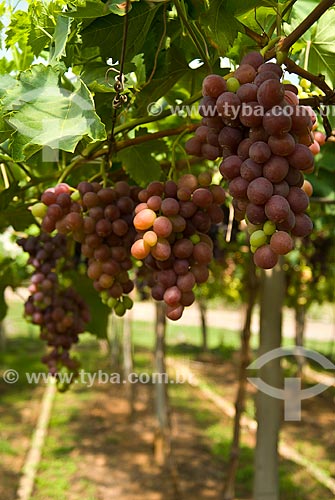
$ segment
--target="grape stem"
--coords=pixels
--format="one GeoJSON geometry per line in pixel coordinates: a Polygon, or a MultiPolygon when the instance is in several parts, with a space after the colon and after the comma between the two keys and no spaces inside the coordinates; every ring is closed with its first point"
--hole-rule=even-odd
{"type": "Polygon", "coordinates": [[[273,58],[278,50],[282,52],[287,53],[294,43],[303,36],[303,35],[330,7],[334,5],[335,0],[322,0],[316,7],[296,29],[292,31],[292,33],[286,37],[274,48],[267,52],[266,57],[267,60],[273,58]]]}
{"type": "Polygon", "coordinates": [[[325,81],[324,77],[321,75],[315,75],[302,68],[294,62],[294,61],[287,57],[284,62],[285,65],[288,72],[297,74],[297,75],[310,81],[326,94],[327,98],[330,97],[334,97],[334,91],[329,87],[325,81]]]}

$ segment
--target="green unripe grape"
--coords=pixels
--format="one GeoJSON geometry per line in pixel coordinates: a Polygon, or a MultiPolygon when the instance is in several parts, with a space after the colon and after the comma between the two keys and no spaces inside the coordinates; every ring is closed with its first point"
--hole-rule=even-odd
{"type": "Polygon", "coordinates": [[[264,233],[268,236],[271,236],[276,230],[276,224],[273,222],[269,220],[264,223],[263,228],[264,233]]]}
{"type": "Polygon", "coordinates": [[[126,308],[123,303],[119,301],[115,306],[114,309],[116,315],[119,316],[123,316],[125,314],[126,310],[126,308]]]}
{"type": "Polygon", "coordinates": [[[309,90],[311,86],[311,82],[304,78],[303,77],[300,81],[300,84],[303,89],[308,90],[309,90]]]}
{"type": "Polygon", "coordinates": [[[239,89],[240,85],[240,84],[237,78],[233,77],[230,77],[227,81],[227,90],[230,92],[235,92],[239,89]]]}
{"type": "Polygon", "coordinates": [[[71,199],[76,202],[80,200],[81,197],[80,194],[78,190],[74,191],[71,195],[71,199]]]}
{"type": "Polygon", "coordinates": [[[250,235],[256,231],[262,229],[262,225],[260,224],[253,224],[249,222],[247,228],[248,234],[250,234],[250,235]]]}
{"type": "Polygon", "coordinates": [[[133,307],[133,301],[130,297],[126,296],[124,296],[123,299],[123,304],[125,307],[125,308],[129,310],[130,309],[133,307]]]}
{"type": "Polygon", "coordinates": [[[117,299],[116,299],[112,297],[110,297],[107,301],[107,306],[111,309],[113,309],[117,303],[117,299]]]}
{"type": "Polygon", "coordinates": [[[252,253],[256,253],[255,252],[257,249],[257,247],[251,246],[250,245],[250,249],[252,253]]]}
{"type": "Polygon", "coordinates": [[[194,235],[190,236],[189,240],[190,238],[190,240],[194,245],[200,242],[201,240],[199,235],[197,234],[192,234],[194,235]]]}
{"type": "Polygon", "coordinates": [[[263,230],[258,230],[254,232],[253,232],[250,237],[250,245],[253,247],[258,248],[263,245],[266,244],[267,240],[267,238],[263,230]]]}
{"type": "Polygon", "coordinates": [[[34,217],[43,218],[46,214],[47,210],[47,206],[40,202],[38,203],[37,203],[31,207],[31,212],[34,217]]]}

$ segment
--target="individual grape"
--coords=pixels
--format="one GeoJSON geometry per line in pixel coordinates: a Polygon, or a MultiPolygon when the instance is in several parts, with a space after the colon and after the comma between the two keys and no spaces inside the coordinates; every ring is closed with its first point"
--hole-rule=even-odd
{"type": "Polygon", "coordinates": [[[157,282],[161,284],[166,288],[171,287],[175,285],[177,281],[177,276],[173,269],[168,269],[164,270],[158,271],[155,278],[157,282]]]}
{"type": "Polygon", "coordinates": [[[179,212],[180,207],[178,202],[176,199],[167,197],[163,200],[161,206],[161,210],[163,214],[164,215],[168,217],[171,216],[177,215],[179,212]]]}
{"type": "Polygon", "coordinates": [[[151,247],[155,246],[157,242],[158,237],[155,231],[146,231],[143,236],[143,238],[144,242],[148,244],[151,247]]]}
{"type": "MultiPolygon", "coordinates": [[[[206,139],[207,140],[207,144],[215,147],[219,147],[219,142],[218,137],[219,135],[217,130],[209,128],[208,131],[206,139]]],[[[203,149],[203,146],[202,147],[203,149]]]]}
{"type": "Polygon", "coordinates": [[[156,213],[152,210],[148,209],[144,209],[135,216],[133,221],[134,225],[137,230],[146,230],[150,228],[153,224],[156,218],[156,213]]]}
{"type": "Polygon", "coordinates": [[[206,96],[200,101],[198,110],[200,115],[205,118],[208,117],[213,117],[218,114],[216,103],[216,99],[208,96],[206,96]]]}
{"type": "Polygon", "coordinates": [[[278,76],[275,72],[271,71],[265,71],[263,72],[258,74],[255,78],[253,83],[257,85],[259,87],[265,82],[271,80],[275,80],[279,81],[280,78],[278,76]]]}
{"type": "Polygon", "coordinates": [[[168,288],[167,288],[164,294],[163,298],[166,304],[170,306],[175,306],[179,304],[181,297],[181,292],[177,286],[173,286],[168,288]]]}
{"type": "Polygon", "coordinates": [[[249,64],[255,68],[255,69],[259,69],[257,68],[264,63],[264,59],[263,56],[258,52],[254,51],[247,54],[243,57],[241,61],[241,65],[244,64],[249,64]]]}
{"type": "Polygon", "coordinates": [[[299,170],[306,170],[314,166],[314,157],[312,153],[307,146],[300,144],[295,144],[295,149],[288,155],[288,160],[291,166],[299,170]]]}
{"type": "Polygon", "coordinates": [[[249,183],[247,190],[247,196],[251,203],[258,205],[262,205],[266,203],[271,197],[273,193],[273,187],[270,181],[263,177],[258,177],[260,178],[255,179],[249,183]]]}
{"type": "Polygon", "coordinates": [[[251,143],[258,141],[268,142],[267,141],[269,137],[269,134],[262,126],[258,127],[254,127],[250,128],[249,133],[249,138],[251,141],[251,143]]]}
{"type": "Polygon", "coordinates": [[[323,146],[326,142],[326,135],[323,133],[319,131],[314,131],[314,139],[318,142],[320,146],[323,146]]]}
{"type": "Polygon", "coordinates": [[[200,187],[209,187],[211,184],[212,180],[212,176],[210,172],[201,172],[198,176],[198,182],[200,187]]]}
{"type": "Polygon", "coordinates": [[[193,273],[189,271],[185,274],[178,276],[177,281],[177,286],[181,292],[188,292],[192,290],[195,285],[196,281],[193,273]]]}
{"type": "Polygon", "coordinates": [[[258,89],[257,85],[256,85],[252,83],[247,83],[245,84],[240,86],[237,91],[236,93],[242,103],[245,102],[256,101],[257,99],[257,93],[258,89]]]}
{"type": "Polygon", "coordinates": [[[278,78],[281,78],[283,73],[281,68],[278,64],[271,62],[267,62],[262,64],[258,67],[258,73],[262,73],[266,72],[271,71],[277,74],[278,78]]]}
{"type": "Polygon", "coordinates": [[[243,162],[240,167],[240,173],[241,177],[249,182],[261,176],[262,174],[262,166],[258,163],[249,158],[243,162]]]}
{"type": "Polygon", "coordinates": [[[263,245],[267,242],[267,239],[266,235],[264,231],[260,229],[253,232],[250,237],[250,245],[254,246],[253,247],[257,248],[263,245]]]}
{"type": "Polygon", "coordinates": [[[252,65],[248,64],[242,64],[235,70],[234,75],[242,86],[244,84],[250,83],[253,81],[256,76],[257,73],[255,69],[252,65]]]}
{"type": "Polygon", "coordinates": [[[309,147],[310,150],[315,157],[320,151],[320,146],[319,144],[315,139],[312,144],[309,147]]]}
{"type": "Polygon", "coordinates": [[[252,141],[248,138],[244,139],[243,139],[239,145],[237,150],[237,154],[242,160],[243,161],[249,158],[249,149],[252,143],[252,141]]]}
{"type": "Polygon", "coordinates": [[[263,205],[257,205],[249,202],[246,208],[246,214],[249,221],[253,224],[260,224],[264,223],[267,219],[263,205]]]}
{"type": "Polygon", "coordinates": [[[242,131],[240,129],[229,127],[223,127],[219,134],[218,140],[219,144],[222,148],[227,148],[232,152],[236,152],[237,148],[243,137],[242,131]]]}
{"type": "Polygon", "coordinates": [[[208,96],[213,98],[217,98],[221,94],[227,90],[227,86],[226,81],[222,77],[218,75],[213,74],[205,77],[203,81],[202,90],[203,96],[208,96]]]}
{"type": "Polygon", "coordinates": [[[290,166],[289,170],[285,178],[285,181],[291,186],[296,186],[300,187],[303,185],[304,179],[303,175],[299,170],[295,168],[290,166]]]}
{"type": "Polygon", "coordinates": [[[187,307],[193,304],[195,300],[195,295],[193,291],[189,291],[187,292],[182,292],[180,302],[182,306],[187,307]]]}
{"type": "Polygon", "coordinates": [[[311,197],[313,193],[313,187],[311,183],[307,180],[304,180],[304,184],[303,184],[302,188],[309,198],[310,197],[311,197]]]}
{"type": "Polygon", "coordinates": [[[292,250],[294,246],[292,237],[286,232],[284,231],[277,231],[271,236],[270,243],[270,247],[276,254],[280,255],[284,255],[288,253],[292,250]]]}
{"type": "Polygon", "coordinates": [[[240,87],[240,83],[238,79],[234,77],[231,77],[227,79],[227,91],[231,92],[236,93],[236,92],[239,88],[240,87]]]}
{"type": "Polygon", "coordinates": [[[219,156],[219,148],[210,144],[203,144],[201,148],[201,154],[205,159],[213,161],[217,159],[219,156]]]}
{"type": "Polygon", "coordinates": [[[283,86],[278,80],[274,79],[270,79],[263,82],[259,87],[257,94],[257,99],[260,105],[264,107],[265,111],[269,109],[280,104],[283,100],[285,91],[283,86]]]}
{"type": "Polygon", "coordinates": [[[251,159],[257,163],[263,163],[267,161],[271,156],[271,152],[270,148],[267,143],[260,141],[256,141],[250,146],[249,151],[249,155],[251,159]]]}
{"type": "MultiPolygon", "coordinates": [[[[45,203],[40,202],[35,204],[31,207],[31,212],[34,217],[38,217],[41,218],[45,216],[47,212],[47,208],[45,203]]],[[[49,217],[50,217],[50,213],[49,215],[48,213],[49,217]]],[[[56,205],[57,207],[59,206],[57,205],[56,205]]],[[[53,217],[51,217],[51,218],[55,218],[53,217]]]]}
{"type": "Polygon", "coordinates": [[[91,208],[96,206],[99,205],[100,201],[99,197],[98,197],[97,193],[92,192],[88,192],[84,194],[82,199],[83,205],[87,208],[91,208]]]}
{"type": "Polygon", "coordinates": [[[184,238],[181,239],[176,241],[173,246],[173,255],[179,259],[187,259],[192,255],[194,246],[192,242],[188,239],[184,238]]]}
{"type": "Polygon", "coordinates": [[[202,142],[196,137],[191,137],[185,144],[185,149],[187,153],[188,154],[194,156],[201,156],[202,154],[202,142]]]}
{"type": "Polygon", "coordinates": [[[301,134],[305,133],[312,128],[312,122],[311,118],[309,114],[306,110],[306,107],[297,105],[299,106],[294,106],[290,115],[291,116],[292,124],[291,129],[294,133],[301,134]]]}
{"type": "Polygon", "coordinates": [[[193,252],[193,256],[196,262],[200,264],[208,264],[211,260],[213,256],[212,250],[211,249],[207,244],[203,242],[200,242],[195,245],[194,244],[193,252]]]}
{"type": "MultiPolygon", "coordinates": [[[[118,219],[112,222],[112,228],[113,232],[116,236],[121,237],[126,235],[129,229],[129,227],[127,221],[123,219],[118,219]]],[[[98,230],[97,233],[98,235],[98,230]]]]}
{"type": "Polygon", "coordinates": [[[262,123],[265,130],[271,135],[277,136],[281,136],[289,132],[291,128],[292,122],[291,117],[284,112],[280,106],[276,106],[266,112],[263,118],[263,122],[262,123]]]}
{"type": "Polygon", "coordinates": [[[66,228],[70,231],[74,231],[80,229],[81,229],[83,223],[83,219],[80,213],[70,212],[71,213],[67,214],[64,220],[66,228]]]}
{"type": "Polygon", "coordinates": [[[269,138],[268,143],[270,147],[273,154],[280,156],[286,156],[291,155],[295,150],[296,145],[293,136],[289,134],[284,134],[279,137],[271,135],[269,138]]]}
{"type": "Polygon", "coordinates": [[[285,92],[286,91],[288,91],[294,93],[296,95],[298,95],[298,88],[294,85],[290,83],[284,83],[285,92]]]}
{"type": "Polygon", "coordinates": [[[294,105],[295,106],[299,104],[299,99],[295,92],[293,92],[289,90],[287,90],[286,85],[284,85],[285,91],[284,101],[290,105],[294,105]]]}
{"type": "MultiPolygon", "coordinates": [[[[273,184],[273,194],[275,195],[279,195],[284,197],[288,197],[287,196],[289,192],[289,184],[285,181],[287,180],[283,180],[281,181],[273,184]]],[[[265,175],[264,175],[265,177],[267,176],[265,175]]]]}
{"type": "Polygon", "coordinates": [[[292,233],[294,236],[301,237],[305,237],[309,235],[312,231],[313,229],[313,224],[311,220],[308,215],[304,214],[296,214],[295,217],[295,224],[293,228],[292,229],[292,233]]]}
{"type": "Polygon", "coordinates": [[[183,314],[184,308],[182,305],[171,306],[167,305],[166,315],[168,319],[175,321],[181,318],[182,314],[183,314]]]}
{"type": "Polygon", "coordinates": [[[225,118],[231,118],[235,119],[238,114],[240,108],[241,102],[237,95],[231,92],[222,93],[217,99],[216,105],[219,115],[225,118]]]}
{"type": "Polygon", "coordinates": [[[142,260],[149,255],[150,251],[150,246],[144,239],[140,239],[136,241],[132,245],[131,249],[131,253],[133,257],[137,259],[142,260]]]}
{"type": "Polygon", "coordinates": [[[223,177],[228,180],[232,180],[236,177],[240,176],[240,169],[242,164],[242,160],[238,157],[240,156],[233,155],[223,160],[220,166],[220,172],[223,177]]]}
{"type": "Polygon", "coordinates": [[[255,265],[263,269],[270,269],[274,267],[277,263],[278,261],[278,255],[271,249],[270,245],[267,244],[257,248],[254,254],[253,258],[255,265]]]}
{"type": "Polygon", "coordinates": [[[247,103],[243,103],[239,115],[240,122],[246,127],[250,128],[251,127],[259,127],[262,123],[264,112],[263,106],[256,101],[251,101],[247,103]]]}
{"type": "Polygon", "coordinates": [[[285,221],[288,217],[290,212],[290,206],[287,200],[283,197],[279,195],[274,195],[265,203],[265,213],[269,220],[276,223],[280,223],[285,221]]]}
{"type": "Polygon", "coordinates": [[[289,203],[291,208],[295,214],[304,212],[307,208],[309,204],[309,199],[307,195],[302,189],[298,187],[294,186],[290,187],[289,193],[286,199],[289,203]]]}
{"type": "Polygon", "coordinates": [[[213,196],[213,202],[216,204],[221,205],[225,202],[226,196],[225,190],[221,186],[213,184],[213,185],[210,186],[210,190],[213,196]]]}
{"type": "Polygon", "coordinates": [[[155,220],[153,224],[153,229],[155,233],[156,233],[158,237],[167,238],[172,233],[173,227],[171,222],[167,217],[163,216],[158,216],[155,220]]]}
{"type": "Polygon", "coordinates": [[[195,138],[202,143],[205,142],[206,142],[208,133],[209,127],[202,125],[198,127],[195,132],[195,138]]]}
{"type": "Polygon", "coordinates": [[[240,176],[231,180],[229,184],[229,193],[235,198],[240,199],[244,199],[247,197],[247,193],[249,186],[249,182],[245,179],[240,176]]]}
{"type": "Polygon", "coordinates": [[[97,235],[101,237],[105,237],[109,235],[112,232],[113,228],[112,223],[106,219],[101,219],[96,223],[95,228],[97,235]]]}
{"type": "Polygon", "coordinates": [[[198,207],[204,208],[208,208],[213,202],[213,196],[210,190],[206,188],[197,188],[193,193],[192,200],[194,204],[198,207]]]}
{"type": "Polygon", "coordinates": [[[269,220],[265,222],[263,226],[263,230],[265,234],[265,235],[270,236],[276,231],[276,224],[273,222],[269,220]]]}
{"type": "Polygon", "coordinates": [[[284,180],[289,170],[289,164],[286,158],[276,155],[272,155],[270,159],[264,164],[263,169],[263,176],[273,183],[278,183],[284,180]]]}
{"type": "Polygon", "coordinates": [[[224,212],[220,206],[213,204],[207,208],[207,213],[210,217],[212,223],[214,224],[218,224],[224,221],[224,212]]]}
{"type": "Polygon", "coordinates": [[[164,261],[168,259],[170,257],[171,253],[171,247],[169,241],[164,238],[158,238],[157,243],[154,247],[151,248],[151,253],[157,261],[164,261]]]}

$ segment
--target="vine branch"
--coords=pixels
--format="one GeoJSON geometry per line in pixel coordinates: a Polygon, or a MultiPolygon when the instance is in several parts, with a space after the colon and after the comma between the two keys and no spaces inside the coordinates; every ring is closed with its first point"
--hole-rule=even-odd
{"type": "Polygon", "coordinates": [[[274,48],[267,52],[266,59],[270,59],[275,56],[277,50],[287,53],[294,43],[303,36],[303,35],[329,8],[335,4],[335,0],[322,0],[315,8],[297,28],[290,33],[287,37],[283,38],[281,42],[278,43],[277,48],[274,48]]]}
{"type": "Polygon", "coordinates": [[[326,94],[327,97],[333,96],[334,92],[328,85],[325,80],[323,75],[315,75],[302,68],[294,62],[294,61],[287,57],[284,62],[286,68],[289,73],[294,73],[310,81],[326,94]]]}

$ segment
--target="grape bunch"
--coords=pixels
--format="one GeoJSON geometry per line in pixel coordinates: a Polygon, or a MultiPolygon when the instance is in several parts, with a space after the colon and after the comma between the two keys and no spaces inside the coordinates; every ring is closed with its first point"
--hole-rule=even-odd
{"type": "Polygon", "coordinates": [[[90,319],[89,311],[84,301],[72,287],[64,287],[59,280],[59,273],[69,268],[67,239],[64,235],[58,234],[53,237],[43,231],[39,236],[31,236],[18,240],[18,244],[30,255],[28,263],[34,267],[34,271],[29,288],[30,295],[24,306],[25,314],[34,325],[39,325],[41,331],[40,336],[52,349],[41,359],[48,367],[51,374],[55,377],[63,367],[76,375],[79,367],[78,361],[71,357],[69,352],[72,345],[78,342],[78,335],[85,331],[85,325],[90,319]]]}
{"type": "Polygon", "coordinates": [[[185,174],[176,183],[170,180],[164,183],[158,182],[151,182],[147,188],[140,191],[138,197],[140,202],[135,209],[134,225],[137,232],[137,238],[130,249],[134,258],[144,261],[144,265],[152,271],[152,279],[147,281],[151,289],[152,297],[156,300],[165,302],[167,307],[166,312],[168,318],[172,320],[178,320],[182,315],[184,307],[191,305],[195,299],[193,289],[195,285],[207,281],[209,273],[208,267],[213,255],[213,243],[208,233],[212,225],[223,221],[223,211],[221,207],[225,199],[225,191],[221,186],[212,184],[212,177],[210,173],[202,173],[197,177],[191,174],[185,174]]]}
{"type": "Polygon", "coordinates": [[[140,189],[123,181],[117,182],[113,188],[103,188],[98,182],[79,182],[78,188],[71,195],[71,188],[65,184],[61,184],[53,188],[47,189],[43,194],[41,200],[47,207],[46,213],[42,222],[42,228],[46,231],[50,232],[56,229],[59,234],[71,234],[74,240],[81,243],[81,253],[87,262],[87,275],[91,279],[96,290],[101,293],[102,298],[117,315],[122,316],[126,310],[132,307],[132,301],[128,296],[134,286],[128,272],[132,267],[130,250],[136,234],[133,224],[133,212],[138,200],[138,193],[140,189]]]}
{"type": "Polygon", "coordinates": [[[203,117],[201,124],[195,132],[195,136],[186,143],[186,149],[189,154],[197,155],[212,160],[222,156],[220,171],[224,179],[228,182],[229,192],[232,197],[236,220],[247,220],[251,249],[254,253],[254,261],[257,266],[266,269],[274,267],[278,260],[278,256],[288,253],[293,247],[293,237],[304,237],[310,234],[313,228],[312,220],[305,213],[310,199],[303,188],[304,180],[303,172],[312,173],[314,166],[313,152],[308,148],[313,144],[312,128],[317,118],[311,108],[299,105],[296,86],[281,83],[282,71],[280,65],[270,62],[265,64],[262,56],[255,51],[244,57],[233,75],[226,80],[218,75],[208,75],[203,82],[203,98],[200,104],[200,113],[203,117]]]}

